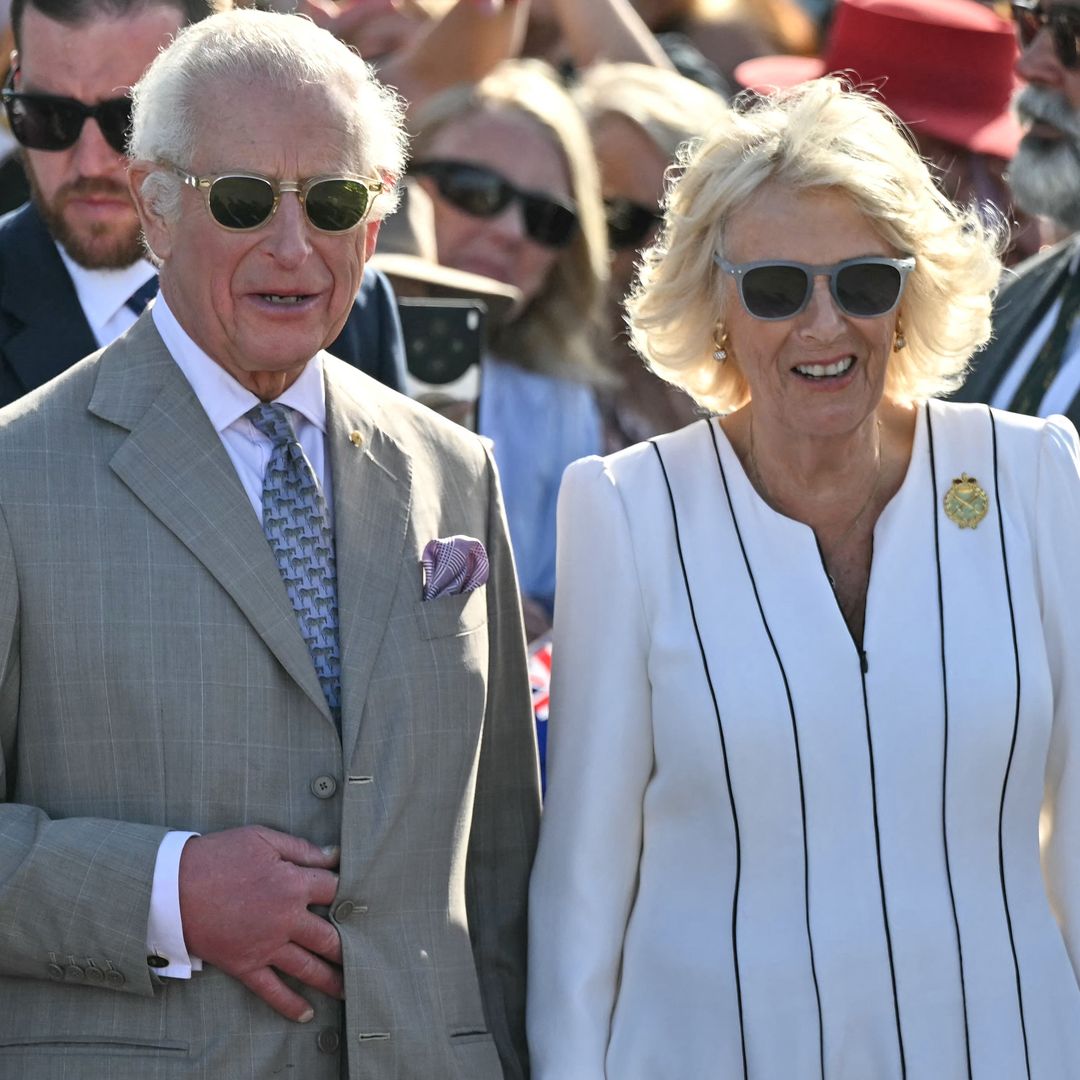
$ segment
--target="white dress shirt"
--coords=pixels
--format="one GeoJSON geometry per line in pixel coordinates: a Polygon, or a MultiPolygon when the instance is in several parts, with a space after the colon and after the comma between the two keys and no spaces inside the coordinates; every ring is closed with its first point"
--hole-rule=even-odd
{"type": "Polygon", "coordinates": [[[57,244],[57,250],[71,278],[78,300],[99,347],[104,347],[133,325],[138,316],[126,304],[131,295],[155,275],[156,270],[146,259],[140,259],[128,267],[120,269],[87,269],[75,263],[61,245],[57,244]]]}
{"type": "MultiPolygon", "coordinates": [[[[1036,411],[1036,415],[1044,418],[1056,414],[1065,414],[1080,392],[1080,319],[1074,324],[1065,345],[1065,356],[1054,379],[1049,386],[1036,411]]],[[[990,404],[996,408],[1008,409],[1023,380],[1053,329],[1061,307],[1062,299],[1060,294],[1051,305],[1020,351],[993,395],[990,404]]],[[[1080,255],[1075,255],[1071,261],[1069,273],[1075,273],[1080,255]]]]}
{"type": "MultiPolygon", "coordinates": [[[[255,513],[261,522],[263,478],[273,445],[245,416],[261,399],[241,385],[193,341],[173,315],[162,295],[157,295],[151,314],[163,342],[187,379],[229,455],[255,513]]],[[[147,953],[167,959],[168,965],[154,970],[158,976],[190,979],[192,970],[201,970],[201,960],[189,956],[184,940],[179,905],[178,874],[183,845],[196,833],[178,831],[167,834],[160,845],[155,868],[147,933],[147,953]]],[[[325,450],[326,420],[325,385],[321,358],[317,356],[307,364],[299,377],[276,401],[292,409],[295,432],[322,490],[332,522],[329,464],[325,450]]]]}

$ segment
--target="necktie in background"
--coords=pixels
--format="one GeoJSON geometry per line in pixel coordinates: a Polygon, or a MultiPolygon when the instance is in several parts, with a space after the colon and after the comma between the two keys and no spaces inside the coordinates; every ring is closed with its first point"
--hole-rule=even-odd
{"type": "Polygon", "coordinates": [[[1044,397],[1060,370],[1065,358],[1065,350],[1072,327],[1080,311],[1080,272],[1073,272],[1068,275],[1061,292],[1062,303],[1056,320],[1046,340],[1023,379],[1009,406],[1012,411],[1036,416],[1044,397]]]}
{"type": "Polygon", "coordinates": [[[158,278],[156,273],[145,283],[133,292],[125,302],[125,306],[137,316],[141,315],[150,301],[156,295],[158,288],[158,278]]]}
{"type": "Polygon", "coordinates": [[[340,730],[340,666],[334,541],[328,519],[325,501],[311,467],[295,435],[287,407],[274,403],[261,403],[246,414],[257,430],[272,441],[272,451],[264,476],[262,503],[262,527],[274,554],[330,710],[340,730]]]}

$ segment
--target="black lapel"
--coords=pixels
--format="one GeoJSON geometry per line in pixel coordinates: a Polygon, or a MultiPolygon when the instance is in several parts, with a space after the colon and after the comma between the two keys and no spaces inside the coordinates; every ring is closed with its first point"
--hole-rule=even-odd
{"type": "Polygon", "coordinates": [[[8,216],[0,230],[0,360],[25,392],[43,384],[98,347],[78,300],[70,278],[53,241],[32,203],[8,216]]]}
{"type": "Polygon", "coordinates": [[[1074,241],[1070,239],[1021,265],[1011,279],[1004,283],[995,305],[993,316],[994,337],[989,346],[973,358],[972,369],[964,386],[953,396],[957,400],[971,402],[988,402],[1018,354],[1058,294],[1076,248],[1074,241]]]}

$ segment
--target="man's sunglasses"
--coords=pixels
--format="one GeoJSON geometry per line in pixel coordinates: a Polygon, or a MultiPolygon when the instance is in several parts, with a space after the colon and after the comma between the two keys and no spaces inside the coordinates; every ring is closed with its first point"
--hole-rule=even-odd
{"type": "Polygon", "coordinates": [[[479,218],[488,218],[497,215],[513,202],[521,203],[526,234],[536,243],[551,248],[563,248],[572,241],[578,226],[577,214],[572,203],[544,194],[520,189],[493,170],[477,164],[447,160],[416,162],[409,167],[412,174],[431,178],[442,198],[461,211],[479,218]]]}
{"type": "Polygon", "coordinates": [[[274,180],[260,175],[239,173],[203,176],[194,175],[164,161],[163,166],[170,169],[188,185],[203,193],[211,216],[217,224],[230,231],[245,231],[257,229],[268,222],[277,210],[282,192],[298,193],[306,219],[316,230],[329,233],[345,233],[359,226],[367,215],[375,198],[384,188],[383,182],[372,178],[349,176],[316,177],[302,182],[274,180]]]}
{"type": "Polygon", "coordinates": [[[828,276],[832,297],[841,312],[850,317],[869,318],[885,315],[896,307],[904,288],[907,276],[915,265],[915,258],[892,259],[874,256],[850,259],[831,265],[812,265],[791,261],[766,261],[732,264],[717,254],[713,258],[720,269],[736,278],[742,304],[750,315],[760,320],[773,321],[792,318],[804,310],[811,299],[815,279],[822,274],[828,276]]]}
{"type": "Polygon", "coordinates": [[[614,250],[638,249],[646,240],[655,227],[662,221],[662,216],[656,208],[645,206],[625,198],[613,197],[604,199],[609,248],[614,250]]]}
{"type": "Polygon", "coordinates": [[[14,70],[0,93],[13,135],[23,147],[34,150],[59,151],[72,147],[79,138],[86,118],[94,118],[108,146],[124,155],[131,116],[131,98],[125,95],[89,105],[70,97],[18,91],[13,88],[14,70]]]}
{"type": "Polygon", "coordinates": [[[1048,28],[1057,58],[1064,68],[1071,70],[1080,65],[1080,9],[1073,5],[1053,4],[1045,9],[1040,2],[1026,2],[1015,0],[1011,5],[1012,17],[1017,29],[1020,44],[1025,49],[1030,46],[1041,29],[1048,28]]]}

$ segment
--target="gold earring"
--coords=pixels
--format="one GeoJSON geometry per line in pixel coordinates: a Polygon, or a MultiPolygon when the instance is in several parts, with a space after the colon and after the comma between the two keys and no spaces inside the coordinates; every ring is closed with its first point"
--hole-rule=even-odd
{"type": "Polygon", "coordinates": [[[895,334],[895,338],[893,346],[893,351],[898,352],[904,349],[907,344],[903,330],[901,321],[898,315],[896,325],[895,334]]]}
{"type": "Polygon", "coordinates": [[[714,346],[713,358],[718,363],[722,363],[726,361],[728,357],[728,335],[726,330],[721,330],[718,338],[714,332],[714,346]]]}

